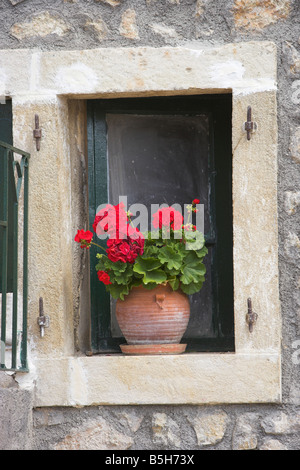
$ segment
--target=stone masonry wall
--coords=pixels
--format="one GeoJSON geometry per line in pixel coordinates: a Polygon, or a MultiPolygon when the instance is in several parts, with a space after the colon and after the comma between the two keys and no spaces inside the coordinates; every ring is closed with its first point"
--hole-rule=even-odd
{"type": "Polygon", "coordinates": [[[280,294],[283,322],[282,355],[283,401],[281,405],[199,406],[126,406],[76,408],[46,408],[32,410],[30,394],[20,390],[13,377],[1,372],[0,377],[0,448],[5,449],[194,449],[300,449],[300,230],[300,4],[298,0],[166,0],[41,0],[2,0],[0,7],[1,23],[0,48],[69,49],[77,50],[89,48],[123,46],[175,46],[185,44],[220,44],[254,40],[272,40],[278,47],[278,120],[279,142],[278,165],[280,294]]]}

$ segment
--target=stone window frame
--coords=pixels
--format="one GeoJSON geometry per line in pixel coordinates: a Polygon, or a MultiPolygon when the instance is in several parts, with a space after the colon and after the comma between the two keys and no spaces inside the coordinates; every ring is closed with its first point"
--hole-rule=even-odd
{"type": "Polygon", "coordinates": [[[3,88],[0,92],[12,98],[14,145],[30,152],[29,287],[29,374],[17,374],[20,386],[35,388],[35,406],[82,406],[106,404],[170,404],[273,403],[281,401],[281,318],[278,279],[277,176],[277,168],[276,47],[272,42],[251,42],[216,46],[196,44],[184,47],[95,49],[82,51],[44,51],[26,50],[0,51],[0,66],[3,88]],[[85,323],[84,314],[74,319],[79,285],[88,292],[80,271],[82,260],[74,259],[73,233],[79,222],[76,208],[80,205],[74,191],[85,170],[84,125],[84,101],[89,98],[225,93],[233,95],[232,134],[233,176],[234,293],[235,353],[198,353],[173,356],[88,356],[76,350],[74,335],[74,323],[85,323]],[[50,316],[50,327],[41,340],[36,322],[38,298],[43,295],[45,313],[50,316]],[[243,128],[249,104],[258,129],[249,142],[243,128]],[[43,134],[40,152],[36,151],[32,133],[35,112],[39,115],[43,134]],[[254,309],[258,314],[258,320],[251,334],[246,323],[247,297],[252,299],[254,309]],[[80,156],[81,168],[74,166],[74,148],[80,156]]]}

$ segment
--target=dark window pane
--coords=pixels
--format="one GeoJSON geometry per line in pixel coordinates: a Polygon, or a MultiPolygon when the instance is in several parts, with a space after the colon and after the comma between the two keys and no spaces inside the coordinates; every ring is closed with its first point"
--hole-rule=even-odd
{"type": "MultiPolygon", "coordinates": [[[[184,204],[190,204],[195,197],[199,198],[204,207],[204,229],[207,234],[210,230],[210,213],[209,136],[209,120],[207,115],[191,116],[109,114],[106,118],[107,126],[109,189],[109,195],[111,204],[118,204],[120,196],[127,196],[128,208],[132,204],[139,203],[147,206],[149,215],[148,226],[150,230],[151,218],[151,204],[180,204],[184,216],[184,204]]],[[[207,271],[206,281],[200,293],[191,296],[191,318],[185,336],[191,337],[208,336],[213,336],[212,311],[211,249],[206,261],[207,271]]],[[[119,335],[117,326],[114,334],[119,335]]],[[[111,323],[115,325],[114,315],[111,323]]]]}
{"type": "Polygon", "coordinates": [[[174,116],[114,115],[107,115],[107,126],[109,177],[109,191],[110,203],[117,204],[120,196],[128,196],[128,206],[135,203],[140,203],[146,205],[150,216],[151,212],[151,204],[180,204],[183,209],[183,204],[189,204],[195,197],[200,198],[201,204],[205,205],[205,231],[209,233],[210,225],[209,218],[208,163],[209,141],[209,125],[207,116],[174,116]]]}

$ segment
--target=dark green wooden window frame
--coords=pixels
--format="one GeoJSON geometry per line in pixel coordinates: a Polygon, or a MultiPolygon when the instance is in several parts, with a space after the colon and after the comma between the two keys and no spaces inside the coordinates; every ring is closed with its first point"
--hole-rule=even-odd
{"type": "MultiPolygon", "coordinates": [[[[218,228],[205,235],[207,245],[215,244],[212,269],[213,275],[213,315],[214,337],[210,338],[183,339],[188,344],[186,352],[203,352],[208,351],[225,352],[234,351],[233,277],[232,192],[232,154],[231,149],[232,117],[232,94],[223,95],[208,95],[136,98],[106,99],[88,101],[87,110],[89,201],[89,222],[91,230],[98,205],[108,202],[107,165],[107,139],[106,114],[145,114],[192,115],[205,114],[209,117],[210,141],[209,163],[210,167],[210,187],[213,227],[218,228]]],[[[119,344],[124,343],[124,338],[112,338],[110,330],[110,298],[102,284],[98,280],[93,261],[97,251],[93,246],[90,250],[91,325],[92,351],[96,353],[105,353],[120,352],[119,344]]]]}

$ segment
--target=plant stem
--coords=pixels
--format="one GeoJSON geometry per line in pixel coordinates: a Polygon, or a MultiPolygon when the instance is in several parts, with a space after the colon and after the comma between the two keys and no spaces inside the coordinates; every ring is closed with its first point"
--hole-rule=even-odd
{"type": "Polygon", "coordinates": [[[100,248],[104,251],[106,252],[106,249],[103,247],[94,242],[91,242],[91,244],[96,246],[100,248]]]}

